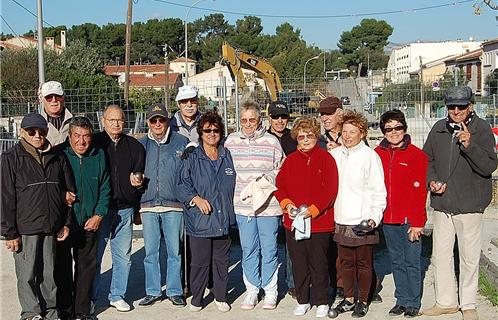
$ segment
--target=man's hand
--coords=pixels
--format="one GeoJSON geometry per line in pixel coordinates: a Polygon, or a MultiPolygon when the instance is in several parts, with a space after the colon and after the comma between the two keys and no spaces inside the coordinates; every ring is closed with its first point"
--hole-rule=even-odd
{"type": "Polygon", "coordinates": [[[463,148],[468,148],[470,145],[471,139],[471,135],[467,127],[464,122],[461,123],[463,130],[464,131],[460,131],[456,136],[459,140],[459,142],[465,147],[463,148]]]}
{"type": "Polygon", "coordinates": [[[408,230],[408,237],[409,241],[413,242],[419,240],[423,233],[423,228],[410,227],[408,230]]]}
{"type": "Polygon", "coordinates": [[[432,193],[439,194],[443,194],[445,191],[447,184],[445,183],[433,181],[430,181],[429,186],[430,186],[430,190],[432,193]]]}
{"type": "Polygon", "coordinates": [[[199,209],[200,209],[203,214],[207,215],[211,212],[212,208],[210,204],[207,200],[202,198],[198,196],[195,196],[192,200],[199,209]]]}
{"type": "Polygon", "coordinates": [[[70,191],[66,191],[65,199],[67,207],[72,207],[72,204],[75,202],[76,198],[76,194],[70,191]]]}
{"type": "Polygon", "coordinates": [[[12,252],[19,252],[21,247],[21,237],[18,237],[18,238],[11,240],[6,240],[5,244],[8,250],[9,250],[12,252]]]}
{"type": "Polygon", "coordinates": [[[91,232],[95,232],[98,230],[103,219],[103,217],[98,215],[94,215],[86,221],[84,226],[84,230],[91,232]]]}
{"type": "Polygon", "coordinates": [[[341,146],[341,144],[334,141],[329,141],[327,144],[327,150],[329,151],[340,146],[341,146]]]}
{"type": "Polygon", "coordinates": [[[144,180],[137,177],[132,173],[130,173],[130,182],[133,187],[138,188],[142,186],[144,180]]]}
{"type": "Polygon", "coordinates": [[[68,237],[69,233],[69,227],[67,226],[63,226],[59,231],[57,234],[57,241],[63,241],[68,237]]]}
{"type": "Polygon", "coordinates": [[[369,219],[368,221],[368,225],[373,228],[377,227],[376,226],[376,224],[374,220],[373,219],[369,219]]]}

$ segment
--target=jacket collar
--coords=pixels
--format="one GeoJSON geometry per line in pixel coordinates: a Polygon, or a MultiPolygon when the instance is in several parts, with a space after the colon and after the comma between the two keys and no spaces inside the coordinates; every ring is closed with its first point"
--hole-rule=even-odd
{"type": "Polygon", "coordinates": [[[242,140],[243,139],[255,140],[263,136],[264,135],[266,130],[260,124],[258,128],[256,130],[253,135],[249,136],[246,135],[242,130],[241,128],[240,132],[240,136],[242,140]]]}
{"type": "Polygon", "coordinates": [[[170,135],[170,127],[168,127],[165,135],[162,140],[158,141],[154,138],[150,129],[149,128],[148,135],[147,135],[149,139],[159,144],[163,144],[167,143],[170,135]]]}
{"type": "Polygon", "coordinates": [[[70,144],[68,140],[64,144],[64,149],[68,154],[69,155],[76,157],[83,158],[97,154],[97,149],[95,146],[94,142],[92,142],[92,144],[85,154],[81,156],[75,153],[70,144]]]}
{"type": "MultiPolygon", "coordinates": [[[[405,134],[402,141],[402,145],[398,148],[405,151],[406,149],[411,142],[411,138],[409,134],[405,134]]],[[[386,138],[385,138],[380,142],[379,147],[383,149],[388,149],[390,148],[390,144],[386,138]]]]}
{"type": "MultiPolygon", "coordinates": [[[[201,142],[198,148],[199,150],[199,158],[203,159],[204,160],[211,160],[207,155],[204,149],[204,147],[202,143],[201,142]]],[[[226,151],[224,147],[219,143],[217,147],[219,160],[225,157],[226,155],[226,151]]]]}
{"type": "Polygon", "coordinates": [[[174,117],[176,124],[177,127],[183,127],[188,129],[189,130],[190,130],[195,127],[196,127],[200,119],[201,115],[202,114],[198,111],[197,110],[196,116],[191,126],[187,125],[182,116],[180,111],[177,111],[173,117],[174,117]]]}

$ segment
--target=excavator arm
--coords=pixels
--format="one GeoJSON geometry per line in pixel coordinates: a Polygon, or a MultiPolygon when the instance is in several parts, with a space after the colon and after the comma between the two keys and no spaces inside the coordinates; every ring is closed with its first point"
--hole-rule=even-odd
{"type": "Polygon", "coordinates": [[[222,46],[222,61],[228,68],[233,78],[237,77],[238,83],[238,89],[242,90],[246,87],[246,83],[242,69],[243,68],[251,70],[257,73],[258,77],[264,80],[267,89],[270,93],[272,101],[276,101],[278,97],[278,93],[282,92],[283,88],[276,70],[266,59],[249,54],[234,48],[225,41],[222,46]]]}

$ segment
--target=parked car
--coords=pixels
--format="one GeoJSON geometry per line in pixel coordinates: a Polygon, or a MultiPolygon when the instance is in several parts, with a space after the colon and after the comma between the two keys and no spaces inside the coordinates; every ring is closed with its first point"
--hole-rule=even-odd
{"type": "Polygon", "coordinates": [[[351,103],[350,98],[347,96],[342,96],[341,99],[343,105],[350,105],[351,103]]]}

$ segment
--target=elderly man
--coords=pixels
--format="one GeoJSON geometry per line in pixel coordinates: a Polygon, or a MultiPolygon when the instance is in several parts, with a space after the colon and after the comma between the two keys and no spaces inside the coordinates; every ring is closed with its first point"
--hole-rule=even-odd
{"type": "Polygon", "coordinates": [[[477,116],[473,109],[474,96],[471,88],[463,86],[446,89],[444,100],[449,116],[435,123],[428,136],[423,148],[429,159],[429,166],[427,174],[427,185],[430,192],[431,205],[434,209],[434,222],[432,260],[435,271],[435,288],[436,304],[431,308],[422,312],[426,315],[435,316],[462,311],[464,320],[474,320],[479,318],[476,310],[480,255],[482,242],[481,234],[482,222],[482,214],[492,199],[492,185],[491,176],[498,164],[494,146],[494,138],[489,124],[477,116]],[[458,240],[460,270],[458,291],[456,285],[453,258],[455,234],[458,240]]]}
{"type": "Polygon", "coordinates": [[[330,150],[341,145],[341,135],[342,127],[341,127],[343,111],[342,103],[340,99],[336,97],[330,96],[320,102],[319,106],[318,111],[320,115],[320,119],[324,133],[319,139],[319,143],[322,148],[326,148],[330,150]]]}
{"type": "Polygon", "coordinates": [[[74,191],[74,183],[71,170],[66,159],[62,154],[54,152],[46,139],[48,128],[47,122],[40,114],[30,113],[24,117],[21,123],[21,141],[1,155],[1,234],[5,237],[7,249],[13,252],[17,281],[18,296],[21,307],[21,319],[57,319],[56,298],[56,285],[54,279],[55,250],[56,242],[65,240],[69,233],[68,209],[62,195],[68,190],[74,191]]]}
{"type": "Polygon", "coordinates": [[[149,107],[147,114],[148,135],[139,140],[144,147],[146,154],[145,174],[147,185],[141,199],[141,207],[140,211],[143,225],[145,256],[144,261],[146,297],[138,304],[142,306],[149,306],[160,300],[162,295],[161,284],[160,259],[160,251],[161,231],[164,236],[167,252],[166,294],[174,306],[185,306],[181,281],[181,264],[180,245],[183,235],[183,210],[182,203],[176,199],[175,193],[176,183],[176,173],[180,167],[182,154],[189,139],[169,129],[168,113],[163,105],[158,104],[149,107]]]}
{"type": "Polygon", "coordinates": [[[145,165],[145,151],[142,145],[134,138],[123,133],[125,120],[123,110],[117,105],[109,105],[104,112],[103,124],[105,131],[95,134],[95,144],[104,150],[110,174],[112,197],[108,213],[103,219],[99,234],[99,244],[97,254],[97,271],[94,283],[92,301],[96,302],[100,278],[100,266],[106,245],[110,241],[112,261],[112,276],[109,297],[110,305],[122,312],[130,311],[130,306],[125,300],[125,296],[131,264],[131,252],[133,219],[135,210],[139,207],[143,179],[141,178],[145,165]]]}
{"type": "Polygon", "coordinates": [[[65,101],[64,92],[61,83],[56,81],[48,81],[42,85],[39,91],[40,100],[43,105],[43,109],[41,110],[41,114],[48,122],[48,131],[47,140],[54,146],[62,143],[67,139],[69,128],[69,122],[73,115],[64,106],[64,99],[65,101]]]}
{"type": "Polygon", "coordinates": [[[199,102],[198,95],[198,90],[195,86],[186,85],[181,87],[180,86],[176,99],[179,109],[172,118],[170,122],[170,128],[174,131],[188,138],[189,141],[197,144],[199,137],[196,128],[201,115],[198,109],[199,102]]]}
{"type": "Polygon", "coordinates": [[[58,244],[56,258],[56,262],[57,304],[61,312],[61,319],[94,319],[90,312],[91,286],[95,276],[98,241],[98,236],[97,232],[104,217],[107,213],[110,200],[110,180],[104,152],[93,145],[92,140],[93,128],[89,118],[77,116],[72,118],[69,124],[69,140],[61,146],[69,161],[76,181],[76,200],[73,204],[72,212],[71,236],[65,241],[58,244]],[[75,270],[73,278],[73,258],[75,270]]]}

